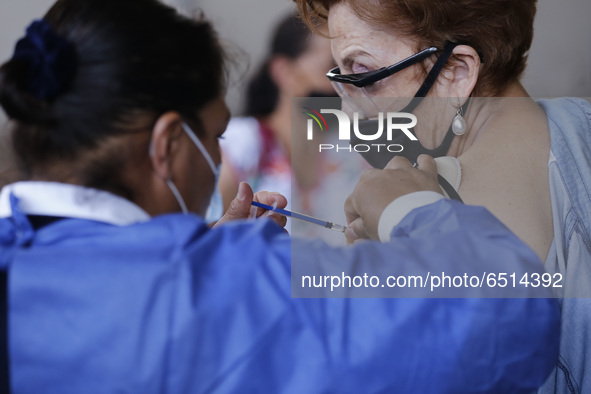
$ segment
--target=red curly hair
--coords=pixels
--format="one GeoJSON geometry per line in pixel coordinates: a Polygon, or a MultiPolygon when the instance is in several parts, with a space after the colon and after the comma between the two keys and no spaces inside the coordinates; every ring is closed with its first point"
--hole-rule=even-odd
{"type": "Polygon", "coordinates": [[[474,93],[485,96],[499,96],[509,83],[519,80],[526,67],[527,56],[533,37],[533,27],[537,0],[349,0],[294,0],[298,7],[303,20],[313,29],[317,31],[326,24],[330,7],[338,3],[346,2],[361,19],[376,26],[395,31],[416,41],[416,51],[428,46],[443,48],[446,41],[468,45],[476,50],[482,61],[479,77],[474,93]]]}

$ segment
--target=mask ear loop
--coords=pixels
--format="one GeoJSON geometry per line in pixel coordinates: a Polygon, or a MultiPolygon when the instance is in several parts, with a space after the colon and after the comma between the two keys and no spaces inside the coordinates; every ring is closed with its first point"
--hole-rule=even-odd
{"type": "MultiPolygon", "coordinates": [[[[165,182],[173,194],[173,195],[177,201],[177,202],[180,207],[183,214],[188,214],[189,212],[183,198],[182,197],[178,189],[175,184],[174,184],[170,178],[169,178],[165,180],[165,182]]],[[[150,157],[154,157],[155,151],[154,153],[154,148],[152,140],[150,143],[149,152],[150,157]]]]}
{"type": "Polygon", "coordinates": [[[172,192],[177,201],[177,202],[181,208],[182,211],[185,215],[189,213],[189,212],[185,203],[178,189],[175,185],[171,180],[172,179],[166,179],[166,183],[172,192]]]}
{"type": "MultiPolygon", "coordinates": [[[[439,75],[452,53],[454,48],[460,44],[448,42],[445,47],[443,53],[439,56],[434,65],[428,74],[425,80],[411,101],[401,112],[406,112],[411,113],[422,101],[436,81],[439,75]]],[[[426,153],[434,157],[438,157],[446,155],[455,136],[450,125],[449,129],[440,146],[432,150],[428,150],[426,153]]],[[[465,104],[464,111],[468,104],[469,99],[465,104]]],[[[414,130],[410,131],[414,134],[414,130]]]]}
{"type": "Polygon", "coordinates": [[[189,126],[183,121],[182,125],[185,130],[190,138],[198,148],[207,162],[215,176],[218,176],[218,170],[209,153],[204,146],[200,140],[189,126]]]}

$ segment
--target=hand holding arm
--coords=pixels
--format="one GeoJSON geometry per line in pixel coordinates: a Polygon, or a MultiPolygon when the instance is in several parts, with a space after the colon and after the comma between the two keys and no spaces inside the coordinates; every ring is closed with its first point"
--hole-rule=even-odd
{"type": "Polygon", "coordinates": [[[381,215],[389,204],[401,196],[420,191],[430,191],[442,194],[437,179],[437,167],[433,158],[427,155],[421,155],[418,159],[419,168],[414,168],[408,160],[400,156],[393,158],[383,170],[373,169],[364,171],[353,192],[346,201],[345,206],[348,228],[345,234],[349,243],[364,238],[378,239],[378,225],[381,215]]]}

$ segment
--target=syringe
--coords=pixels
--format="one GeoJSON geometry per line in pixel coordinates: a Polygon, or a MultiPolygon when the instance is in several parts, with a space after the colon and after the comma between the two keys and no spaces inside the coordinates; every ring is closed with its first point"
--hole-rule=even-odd
{"type": "Polygon", "coordinates": [[[347,227],[345,226],[326,221],[306,215],[299,213],[279,208],[253,201],[251,205],[258,207],[280,214],[285,216],[294,218],[312,223],[335,231],[344,233],[347,227]]]}

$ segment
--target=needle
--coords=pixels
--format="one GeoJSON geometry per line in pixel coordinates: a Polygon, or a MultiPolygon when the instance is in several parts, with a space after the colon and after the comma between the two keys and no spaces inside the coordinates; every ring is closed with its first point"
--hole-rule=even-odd
{"type": "Polygon", "coordinates": [[[253,201],[251,205],[261,208],[280,214],[285,216],[294,218],[312,223],[335,231],[344,233],[347,227],[342,225],[336,224],[306,215],[299,213],[279,208],[253,201]]]}

